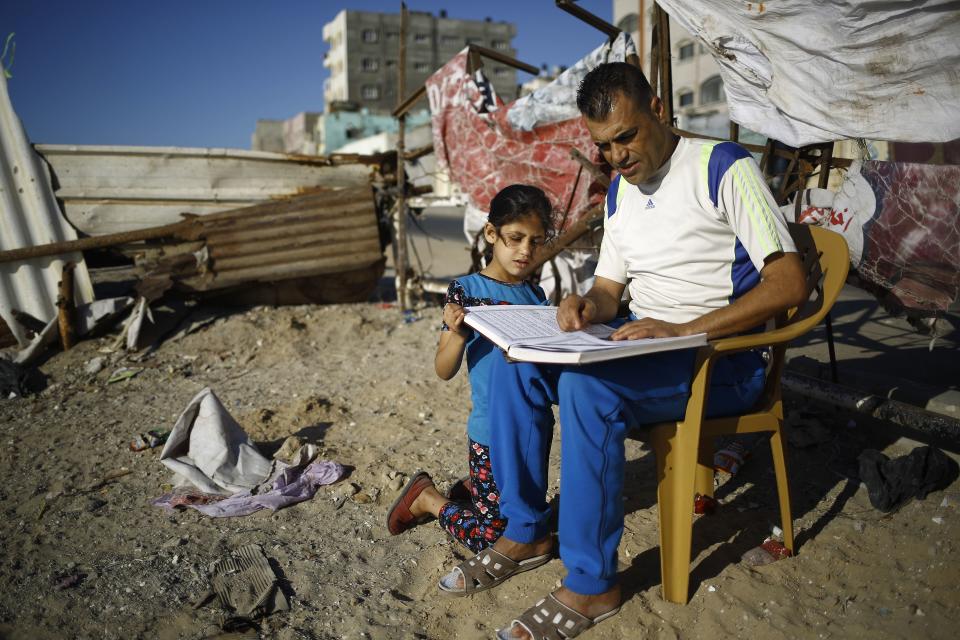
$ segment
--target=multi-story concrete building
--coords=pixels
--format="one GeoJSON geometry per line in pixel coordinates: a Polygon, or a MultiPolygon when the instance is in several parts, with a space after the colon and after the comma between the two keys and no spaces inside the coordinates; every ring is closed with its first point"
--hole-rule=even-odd
{"type": "MultiPolygon", "coordinates": [[[[323,39],[331,46],[323,61],[330,74],[324,85],[324,99],[327,105],[334,101],[349,102],[375,113],[390,112],[402,98],[398,93],[398,72],[400,16],[395,14],[342,10],[332,21],[323,26],[323,39]]],[[[444,10],[437,17],[427,12],[410,11],[409,15],[406,54],[406,85],[408,94],[421,85],[427,77],[470,43],[496,50],[508,56],[516,56],[511,42],[517,31],[513,24],[489,19],[483,21],[448,18],[444,10]]],[[[486,60],[484,69],[497,91],[505,101],[515,99],[517,90],[516,71],[511,67],[486,60]]]]}
{"type": "MultiPolygon", "coordinates": [[[[721,137],[729,136],[729,112],[718,65],[704,47],[671,18],[670,23],[673,94],[674,111],[679,128],[721,137]]],[[[621,29],[631,34],[636,44],[644,72],[650,77],[651,69],[650,46],[652,34],[654,0],[613,0],[613,23],[621,29]]]]}

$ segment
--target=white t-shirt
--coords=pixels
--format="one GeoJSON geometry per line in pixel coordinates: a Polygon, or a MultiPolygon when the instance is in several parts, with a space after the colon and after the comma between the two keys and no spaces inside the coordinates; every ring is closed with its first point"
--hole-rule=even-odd
{"type": "Polygon", "coordinates": [[[757,284],[766,258],[774,253],[796,251],[783,217],[751,154],[735,143],[681,138],[669,161],[648,184],[631,185],[618,174],[606,195],[604,233],[596,275],[628,286],[631,312],[639,318],[648,317],[675,323],[687,322],[727,305],[757,284]]]}

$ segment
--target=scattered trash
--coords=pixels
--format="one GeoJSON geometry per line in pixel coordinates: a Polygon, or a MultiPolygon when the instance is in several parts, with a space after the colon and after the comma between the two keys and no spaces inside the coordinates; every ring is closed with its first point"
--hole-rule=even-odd
{"type": "Polygon", "coordinates": [[[138,452],[157,447],[165,443],[170,434],[170,431],[150,430],[145,433],[137,435],[129,444],[130,450],[138,452]]]}
{"type": "Polygon", "coordinates": [[[767,537],[761,545],[745,552],[741,558],[742,563],[752,566],[761,566],[775,562],[782,559],[791,557],[793,555],[791,551],[785,547],[782,543],[771,537],[767,537]]]}
{"type": "Polygon", "coordinates": [[[235,549],[228,557],[216,560],[210,566],[210,592],[197,603],[196,609],[215,597],[222,610],[221,628],[231,628],[237,623],[248,623],[254,619],[263,617],[275,612],[289,610],[290,606],[286,595],[280,587],[280,582],[261,546],[256,543],[235,549]]]}
{"type": "Polygon", "coordinates": [[[936,516],[932,518],[933,522],[941,526],[944,522],[944,518],[940,516],[936,516]]]}
{"type": "Polygon", "coordinates": [[[858,455],[860,480],[867,486],[870,502],[876,508],[884,512],[890,512],[901,506],[914,497],[924,499],[930,492],[944,488],[956,479],[960,471],[956,462],[934,447],[924,446],[915,449],[908,454],[892,460],[880,451],[869,449],[858,455]]]}
{"type": "Polygon", "coordinates": [[[854,521],[852,526],[857,533],[863,533],[866,526],[864,522],[858,520],[854,521]]]}
{"type": "Polygon", "coordinates": [[[106,382],[110,384],[133,378],[142,372],[144,368],[132,367],[123,367],[113,372],[106,382]]]}
{"type": "Polygon", "coordinates": [[[100,509],[108,504],[107,502],[98,498],[91,497],[89,498],[85,507],[86,511],[91,513],[96,511],[100,509]]]}
{"type": "Polygon", "coordinates": [[[716,592],[717,590],[717,588],[715,586],[711,585],[708,586],[708,591],[711,592],[716,592]]]}
{"type": "Polygon", "coordinates": [[[274,464],[260,453],[253,442],[223,405],[211,389],[205,388],[192,398],[178,419],[159,457],[162,463],[204,493],[226,495],[256,488],[270,477],[274,464]]]}
{"type": "Polygon", "coordinates": [[[86,374],[93,376],[100,372],[105,367],[105,358],[101,356],[93,358],[87,362],[84,369],[86,374]]]}
{"type": "Polygon", "coordinates": [[[419,321],[421,318],[417,315],[415,311],[408,309],[403,311],[403,320],[404,324],[410,324],[419,321]]]}
{"type": "Polygon", "coordinates": [[[45,381],[44,377],[37,369],[13,362],[0,357],[0,399],[11,399],[17,397],[23,397],[42,390],[45,381]]]}
{"type": "Polygon", "coordinates": [[[55,579],[54,588],[58,591],[78,586],[86,577],[85,573],[78,572],[64,576],[60,576],[55,579]]]}

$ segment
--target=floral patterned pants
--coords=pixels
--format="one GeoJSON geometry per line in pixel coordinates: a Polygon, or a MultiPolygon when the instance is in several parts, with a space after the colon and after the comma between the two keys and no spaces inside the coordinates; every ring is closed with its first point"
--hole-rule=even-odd
{"type": "Polygon", "coordinates": [[[492,545],[504,531],[507,521],[500,515],[499,504],[499,494],[492,473],[488,446],[468,440],[469,475],[471,483],[471,500],[469,504],[453,502],[449,502],[442,507],[439,516],[439,525],[456,540],[474,552],[478,552],[492,545]]]}

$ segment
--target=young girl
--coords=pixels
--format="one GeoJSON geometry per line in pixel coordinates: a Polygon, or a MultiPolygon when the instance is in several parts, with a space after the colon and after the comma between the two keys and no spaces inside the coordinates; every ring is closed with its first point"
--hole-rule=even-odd
{"type": "Polygon", "coordinates": [[[464,323],[466,309],[473,306],[499,304],[541,304],[546,301],[542,289],[526,281],[551,228],[551,205],[541,189],[525,185],[512,185],[499,192],[492,200],[488,219],[483,230],[485,240],[492,249],[492,259],[482,271],[454,280],[449,286],[443,310],[443,323],[435,359],[435,369],[439,377],[448,381],[458,372],[465,352],[471,387],[472,410],[467,420],[469,479],[456,484],[446,498],[438,492],[430,476],[422,471],[410,480],[388,513],[388,530],[395,536],[431,516],[437,517],[442,528],[475,553],[495,543],[504,529],[507,521],[499,515],[498,492],[491,470],[489,451],[489,427],[487,423],[488,372],[496,347],[464,323]]]}

